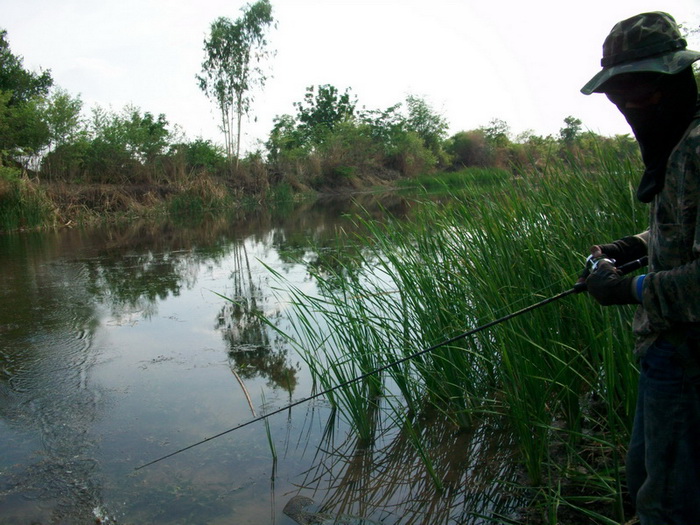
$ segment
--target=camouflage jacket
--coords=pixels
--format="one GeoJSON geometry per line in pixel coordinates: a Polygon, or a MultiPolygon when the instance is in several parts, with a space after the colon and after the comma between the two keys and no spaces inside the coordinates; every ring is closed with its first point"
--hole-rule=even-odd
{"type": "Polygon", "coordinates": [[[643,284],[642,303],[635,315],[633,327],[637,340],[636,353],[641,355],[660,334],[678,342],[691,327],[697,330],[700,326],[700,113],[699,110],[684,136],[672,152],[668,162],[664,188],[651,202],[649,231],[643,234],[647,241],[649,260],[649,270],[643,284]]]}

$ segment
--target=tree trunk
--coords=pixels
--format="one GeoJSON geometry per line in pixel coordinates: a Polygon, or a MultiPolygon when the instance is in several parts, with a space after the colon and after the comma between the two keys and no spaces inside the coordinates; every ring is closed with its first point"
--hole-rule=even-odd
{"type": "Polygon", "coordinates": [[[241,128],[243,112],[242,101],[242,93],[240,93],[237,98],[237,126],[236,149],[236,168],[238,171],[240,154],[241,132],[241,128]]]}

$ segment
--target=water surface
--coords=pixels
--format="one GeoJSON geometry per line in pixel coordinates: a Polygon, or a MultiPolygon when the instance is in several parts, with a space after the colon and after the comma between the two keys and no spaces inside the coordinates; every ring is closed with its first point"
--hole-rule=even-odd
{"type": "MultiPolygon", "coordinates": [[[[390,422],[378,418],[375,442],[360,443],[321,398],[252,425],[135,472],[135,467],[313,393],[313,382],[299,357],[253,313],[261,312],[281,330],[289,329],[288,303],[269,269],[279,272],[291,284],[312,294],[316,288],[305,264],[323,265],[324,251],[331,250],[337,235],[355,228],[349,217],[358,211],[350,201],[335,201],[299,207],[280,218],[265,211],[241,217],[209,219],[192,224],[171,222],[0,236],[0,461],[0,524],[32,523],[209,524],[292,524],[281,509],[297,493],[313,498],[326,513],[363,516],[384,523],[481,523],[480,514],[508,513],[512,501],[497,480],[507,478],[510,449],[505,434],[486,424],[460,434],[439,418],[425,425],[424,434],[446,489],[438,491],[408,439],[390,422]]],[[[408,210],[408,203],[398,199],[383,204],[399,214],[408,210]]]]}

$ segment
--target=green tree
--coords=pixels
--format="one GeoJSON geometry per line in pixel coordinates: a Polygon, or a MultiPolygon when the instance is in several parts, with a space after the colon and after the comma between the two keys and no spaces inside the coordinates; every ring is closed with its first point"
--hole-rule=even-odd
{"type": "MultiPolygon", "coordinates": [[[[275,163],[279,161],[281,153],[296,150],[302,150],[304,146],[304,141],[298,129],[298,122],[294,116],[287,114],[274,117],[273,128],[270,133],[269,138],[265,145],[269,153],[268,158],[270,162],[275,163]]],[[[301,153],[308,153],[304,151],[301,153]]]]}
{"type": "Polygon", "coordinates": [[[11,91],[0,91],[0,161],[2,158],[3,148],[6,148],[9,141],[9,136],[12,130],[9,102],[12,96],[11,91]]]}
{"type": "Polygon", "coordinates": [[[387,151],[395,146],[397,141],[398,137],[405,133],[405,118],[400,114],[401,106],[401,102],[383,110],[364,110],[359,113],[359,121],[366,125],[369,133],[373,140],[382,145],[387,151]]]}
{"type": "Polygon", "coordinates": [[[17,104],[8,103],[4,108],[0,108],[0,120],[5,121],[0,124],[0,129],[5,128],[8,133],[0,138],[0,149],[16,161],[21,161],[26,165],[31,164],[41,150],[47,146],[50,137],[48,127],[44,119],[42,108],[42,99],[37,96],[27,101],[17,104]]]}
{"type": "Polygon", "coordinates": [[[572,145],[581,134],[582,122],[581,120],[572,116],[567,116],[564,120],[565,126],[560,129],[560,137],[561,141],[568,145],[572,145]]]}
{"type": "Polygon", "coordinates": [[[79,96],[73,97],[65,90],[58,88],[57,87],[45,101],[45,105],[43,109],[44,117],[49,133],[49,148],[53,148],[70,143],[75,142],[84,130],[82,124],[81,113],[83,105],[79,96]]]}
{"type": "Polygon", "coordinates": [[[47,150],[42,153],[41,170],[42,175],[51,178],[72,178],[77,176],[77,172],[85,148],[87,135],[81,118],[82,104],[80,97],[73,97],[64,90],[57,88],[52,91],[49,97],[42,99],[41,111],[47,134],[47,150]]]}
{"type": "Polygon", "coordinates": [[[169,155],[173,156],[181,153],[184,157],[185,164],[189,170],[194,170],[198,172],[204,171],[214,175],[226,167],[226,158],[225,153],[221,148],[210,141],[202,138],[199,138],[191,142],[175,144],[170,147],[169,155]]]}
{"type": "Polygon", "coordinates": [[[641,159],[638,142],[633,137],[628,134],[618,134],[610,139],[614,147],[615,151],[619,152],[622,158],[635,159],[641,159]]]}
{"type": "Polygon", "coordinates": [[[494,146],[499,147],[510,145],[510,127],[507,122],[501,119],[495,118],[491,120],[487,126],[480,128],[483,132],[488,142],[494,146]]]}
{"type": "Polygon", "coordinates": [[[11,52],[5,29],[0,32],[0,159],[11,158],[15,160],[26,159],[36,154],[46,146],[49,136],[48,129],[42,117],[42,100],[47,94],[53,82],[49,70],[38,74],[27,70],[23,67],[23,59],[15,55],[11,52]]]}
{"type": "Polygon", "coordinates": [[[31,72],[24,69],[22,57],[16,56],[11,52],[6,30],[0,30],[0,91],[8,91],[12,93],[8,105],[18,105],[39,96],[46,96],[53,83],[50,71],[44,71],[40,73],[31,72]]]}
{"type": "Polygon", "coordinates": [[[349,123],[353,124],[357,103],[355,97],[351,96],[349,87],[342,95],[333,85],[307,86],[304,99],[293,104],[296,109],[296,116],[287,114],[275,117],[273,128],[266,144],[271,162],[277,162],[283,152],[298,157],[307,155],[316,150],[327,141],[339,125],[349,123]]]}
{"type": "Polygon", "coordinates": [[[425,147],[435,154],[441,153],[442,146],[448,127],[447,121],[432,109],[425,99],[410,94],[406,99],[407,110],[406,127],[416,133],[423,140],[425,147]]]}
{"type": "Polygon", "coordinates": [[[162,155],[169,143],[170,133],[167,128],[168,122],[164,114],[159,114],[156,119],[150,112],[146,112],[142,115],[139,109],[134,107],[126,107],[127,114],[124,121],[125,142],[128,150],[134,158],[142,163],[152,163],[158,155],[162,155]]]}
{"type": "Polygon", "coordinates": [[[126,145],[125,129],[123,118],[99,106],[94,106],[92,110],[88,126],[88,132],[90,137],[88,146],[84,152],[83,164],[87,175],[92,181],[106,183],[122,183],[127,182],[133,170],[135,163],[131,157],[126,145]]]}
{"type": "Polygon", "coordinates": [[[338,124],[353,120],[357,102],[355,97],[351,97],[349,87],[341,94],[336,87],[327,84],[321,86],[317,89],[313,86],[308,87],[303,102],[293,103],[297,110],[298,130],[304,144],[318,145],[322,143],[329,132],[333,131],[338,124]]]}
{"type": "Polygon", "coordinates": [[[220,112],[221,128],[225,138],[225,146],[229,159],[233,158],[235,149],[236,167],[240,153],[242,117],[248,113],[253,99],[251,90],[255,87],[263,87],[267,79],[261,66],[263,60],[271,54],[267,49],[266,31],[274,22],[271,5],[268,0],[260,0],[254,4],[244,7],[242,17],[233,22],[229,18],[221,17],[212,23],[209,38],[204,41],[205,60],[202,64],[202,74],[196,77],[200,87],[208,98],[214,100],[220,112]],[[236,131],[234,139],[234,124],[236,131]]]}
{"type": "Polygon", "coordinates": [[[90,135],[89,146],[85,152],[84,164],[86,170],[93,180],[104,182],[134,183],[144,182],[143,177],[156,175],[156,162],[160,156],[164,154],[169,145],[170,133],[167,128],[168,122],[162,113],[157,118],[148,112],[142,113],[140,109],[133,106],[126,106],[121,113],[114,113],[98,107],[93,108],[90,124],[90,135]]]}
{"type": "Polygon", "coordinates": [[[397,172],[409,177],[430,171],[445,157],[441,142],[447,126],[443,119],[432,111],[425,101],[416,97],[409,98],[408,115],[401,111],[403,104],[397,104],[385,110],[357,110],[357,100],[348,87],[343,93],[331,84],[308,87],[303,100],[294,104],[296,115],[285,115],[277,117],[266,146],[269,152],[269,159],[277,171],[296,174],[297,180],[304,181],[314,187],[340,183],[351,184],[354,177],[364,175],[391,177],[397,172]]]}

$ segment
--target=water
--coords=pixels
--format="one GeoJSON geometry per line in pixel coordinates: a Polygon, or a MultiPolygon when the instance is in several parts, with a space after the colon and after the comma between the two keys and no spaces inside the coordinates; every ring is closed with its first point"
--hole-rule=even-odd
{"type": "MultiPolygon", "coordinates": [[[[509,476],[507,435],[485,424],[468,433],[458,434],[438,418],[423,431],[446,489],[438,490],[406,436],[390,422],[379,418],[373,446],[359,443],[322,399],[316,400],[257,423],[135,472],[138,466],[313,393],[313,381],[297,355],[251,312],[260,311],[282,330],[289,329],[285,296],[267,266],[282,274],[289,283],[313,294],[315,285],[302,261],[319,262],[339,231],[354,228],[345,215],[353,212],[350,201],[334,201],[296,209],[282,218],[263,212],[246,217],[210,219],[199,224],[134,224],[118,227],[0,236],[0,502],[0,524],[148,524],[292,524],[281,509],[297,493],[313,498],[328,513],[359,515],[386,523],[480,523],[479,514],[508,513],[512,500],[497,481],[509,476]]],[[[389,204],[402,214],[407,204],[399,200],[389,204]]]]}

